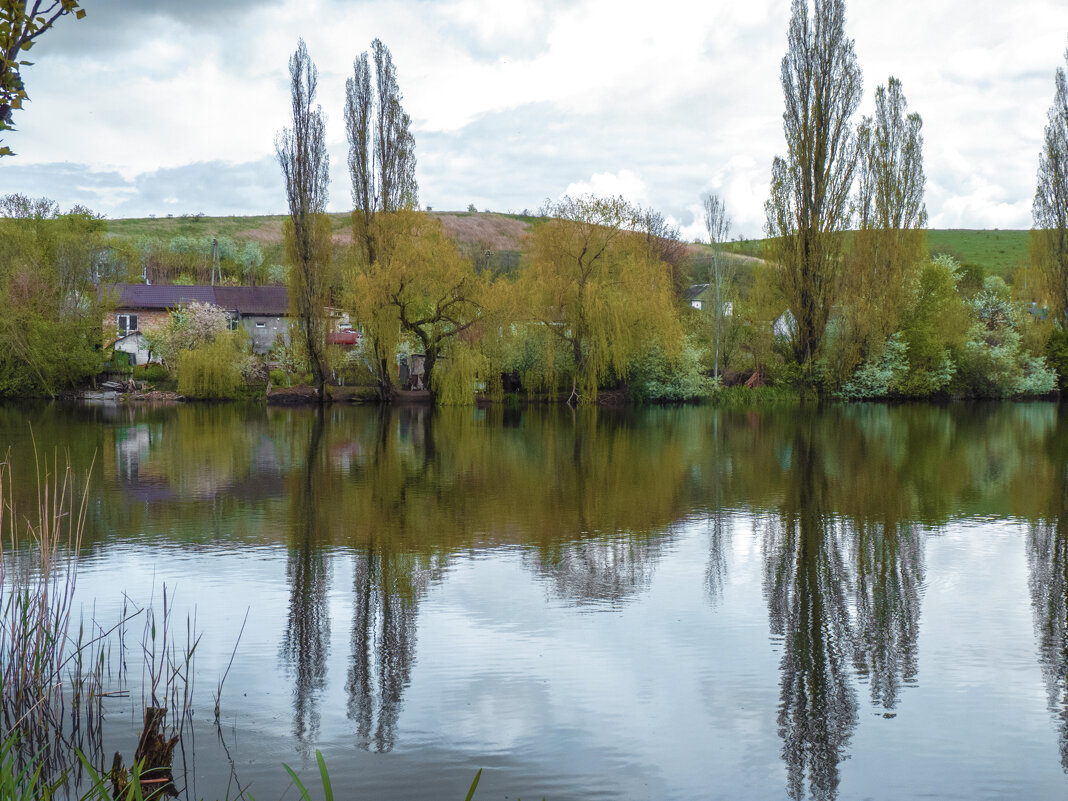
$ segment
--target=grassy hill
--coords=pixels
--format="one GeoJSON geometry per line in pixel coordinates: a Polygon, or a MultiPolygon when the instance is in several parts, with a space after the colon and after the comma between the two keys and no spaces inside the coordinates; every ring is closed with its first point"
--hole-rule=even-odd
{"type": "MultiPolygon", "coordinates": [[[[1016,269],[1028,265],[1028,230],[1016,230],[928,229],[927,233],[929,250],[932,256],[942,254],[950,254],[965,266],[981,268],[985,274],[997,274],[1009,280],[1016,269]]],[[[763,254],[763,240],[746,240],[728,243],[727,249],[735,253],[760,258],[763,254]]]]}
{"type": "MultiPolygon", "coordinates": [[[[283,215],[274,216],[180,217],[108,220],[108,231],[113,236],[135,239],[146,237],[167,241],[180,236],[196,237],[211,236],[227,237],[237,242],[255,242],[262,250],[267,263],[284,263],[282,232],[283,215]]],[[[431,212],[463,251],[481,266],[491,265],[508,272],[517,266],[524,234],[540,221],[535,217],[487,212],[431,212]]],[[[948,253],[967,266],[1010,279],[1017,268],[1026,265],[1028,260],[1028,230],[980,230],[948,229],[928,231],[928,245],[932,255],[948,253]]],[[[763,240],[747,240],[727,244],[727,250],[743,257],[739,264],[739,279],[744,283],[754,260],[763,257],[763,240]]],[[[335,243],[342,245],[351,241],[349,213],[332,214],[335,243]]],[[[698,274],[707,256],[708,246],[690,245],[698,274]]]]}

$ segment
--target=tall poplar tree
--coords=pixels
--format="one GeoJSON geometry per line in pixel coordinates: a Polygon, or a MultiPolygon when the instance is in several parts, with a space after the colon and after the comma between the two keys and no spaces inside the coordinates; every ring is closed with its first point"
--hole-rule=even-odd
{"type": "Polygon", "coordinates": [[[325,144],[325,117],[320,106],[313,104],[317,89],[317,70],[309,56],[302,38],[289,62],[291,82],[292,128],[284,128],[275,140],[276,150],[285,181],[289,214],[282,230],[290,266],[288,283],[291,311],[296,321],[298,343],[305,351],[321,401],[325,401],[326,358],[325,354],[331,247],[330,221],[325,212],[327,200],[329,160],[325,144]]]}
{"type": "MultiPolygon", "coordinates": [[[[404,110],[391,52],[379,39],[374,39],[370,55],[365,51],[353,62],[354,74],[346,82],[345,122],[349,147],[348,163],[352,184],[353,201],[352,228],[358,270],[364,274],[373,273],[383,254],[378,251],[383,238],[377,228],[375,215],[413,209],[417,204],[418,187],[415,177],[415,149],[410,117],[404,110]]],[[[392,311],[385,309],[367,309],[366,299],[356,299],[355,303],[375,318],[363,320],[368,363],[378,383],[379,395],[384,399],[392,395],[395,348],[401,337],[400,331],[384,324],[384,320],[393,320],[392,311]]]]}
{"type": "Polygon", "coordinates": [[[843,301],[849,318],[849,346],[842,355],[844,372],[849,373],[861,359],[878,356],[887,337],[895,331],[908,296],[909,280],[927,254],[926,239],[927,214],[924,202],[925,178],[923,163],[922,119],[918,113],[910,113],[899,79],[892,77],[875,91],[875,116],[863,118],[857,132],[858,152],[856,208],[857,221],[842,286],[843,301]]]}
{"type": "Polygon", "coordinates": [[[767,228],[772,258],[778,265],[783,294],[795,319],[794,352],[806,382],[813,383],[812,368],[822,346],[826,326],[836,294],[840,270],[841,234],[850,224],[850,195],[856,163],[856,142],[850,121],[861,100],[862,80],[852,41],[844,33],[845,9],[843,0],[793,0],[787,50],[782,62],[781,75],[785,104],[783,119],[787,153],[773,161],[770,199],[766,202],[767,228]]]}
{"type": "Polygon", "coordinates": [[[735,264],[733,260],[724,257],[722,246],[729,234],[731,222],[726,213],[725,202],[717,195],[710,193],[703,198],[704,221],[712,252],[712,261],[709,276],[714,295],[713,307],[711,311],[714,339],[714,352],[713,375],[719,376],[719,358],[727,315],[725,307],[734,282],[735,264]]]}
{"type": "Polygon", "coordinates": [[[415,176],[415,149],[410,117],[404,110],[391,52],[378,38],[371,45],[371,54],[364,52],[354,62],[354,75],[346,81],[345,121],[349,146],[349,166],[354,204],[353,223],[355,240],[365,246],[367,262],[373,263],[376,257],[371,230],[376,212],[389,212],[414,208],[417,204],[418,188],[415,176]]]}
{"type": "Polygon", "coordinates": [[[1037,186],[1033,206],[1033,226],[1030,237],[1032,261],[1041,268],[1053,313],[1064,325],[1068,311],[1068,79],[1063,68],[1058,67],[1055,78],[1055,97],[1049,112],[1039,164],[1037,186]]]}

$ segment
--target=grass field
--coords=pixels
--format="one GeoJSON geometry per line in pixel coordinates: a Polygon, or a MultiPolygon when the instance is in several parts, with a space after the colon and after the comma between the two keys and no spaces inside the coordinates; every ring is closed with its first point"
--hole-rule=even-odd
{"type": "Polygon", "coordinates": [[[986,273],[999,275],[1009,280],[1016,268],[1028,265],[1028,230],[981,230],[947,229],[948,230],[928,230],[928,248],[933,255],[946,253],[953,256],[965,266],[974,265],[982,268],[986,273]]]}
{"type": "MultiPolygon", "coordinates": [[[[942,254],[952,255],[965,266],[980,267],[985,274],[996,274],[1010,280],[1017,267],[1027,266],[1028,260],[1028,230],[929,229],[927,233],[929,250],[932,256],[942,254]]],[[[762,257],[763,240],[745,240],[726,244],[726,248],[732,252],[758,258],[762,257]]]]}

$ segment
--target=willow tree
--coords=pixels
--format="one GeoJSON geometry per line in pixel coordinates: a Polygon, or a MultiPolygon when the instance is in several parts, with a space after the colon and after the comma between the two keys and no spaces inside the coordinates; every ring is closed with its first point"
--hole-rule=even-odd
{"type": "Polygon", "coordinates": [[[850,224],[850,193],[856,165],[856,142],[850,121],[861,100],[862,80],[852,41],[844,35],[845,10],[843,0],[793,0],[787,50],[781,65],[781,81],[785,98],[784,126],[787,154],[773,161],[770,199],[766,203],[767,229],[771,258],[778,264],[784,297],[796,322],[794,354],[802,369],[803,380],[811,381],[814,361],[820,354],[827,322],[835,301],[841,264],[842,233],[850,224]]]}
{"type": "Polygon", "coordinates": [[[526,244],[528,266],[518,282],[529,318],[568,350],[572,382],[570,400],[595,401],[600,383],[608,377],[625,378],[631,359],[641,347],[654,340],[670,351],[676,347],[681,333],[674,307],[670,270],[647,246],[644,235],[633,230],[639,221],[639,211],[621,198],[602,199],[589,196],[548,203],[541,213],[550,220],[534,228],[526,244]]]}
{"type": "Polygon", "coordinates": [[[844,367],[848,373],[862,358],[878,357],[886,340],[897,328],[913,282],[912,277],[927,254],[926,239],[927,214],[924,202],[925,178],[923,163],[922,119],[918,113],[910,113],[898,79],[891,77],[886,86],[878,86],[875,95],[875,115],[862,120],[857,132],[858,186],[855,203],[858,219],[843,277],[842,293],[849,320],[849,343],[843,350],[844,367]]]}
{"type": "MultiPolygon", "coordinates": [[[[435,367],[442,356],[455,356],[481,318],[481,300],[486,281],[476,274],[471,262],[460,254],[453,242],[445,235],[439,220],[413,210],[378,214],[369,232],[378,258],[355,276],[351,294],[352,313],[361,324],[373,358],[391,357],[403,339],[417,346],[424,355],[424,381],[436,391],[435,367]]],[[[380,392],[387,393],[389,386],[380,383],[380,392]]]]}
{"type": "Polygon", "coordinates": [[[372,42],[370,57],[366,50],[353,63],[354,75],[346,81],[345,121],[349,148],[348,164],[352,181],[354,242],[363,248],[365,261],[372,264],[376,258],[372,229],[376,213],[411,209],[417,205],[418,186],[415,177],[415,147],[410,117],[404,110],[391,52],[378,38],[372,42]]]}
{"type": "Polygon", "coordinates": [[[317,70],[309,56],[302,38],[290,61],[292,128],[284,128],[276,139],[276,153],[283,172],[287,196],[289,215],[282,228],[289,265],[288,283],[290,310],[297,324],[297,343],[306,355],[321,402],[325,401],[327,307],[330,283],[331,242],[330,221],[326,214],[329,162],[325,142],[325,117],[319,105],[313,106],[317,88],[317,70]]]}
{"type": "Polygon", "coordinates": [[[1068,313],[1068,79],[1063,68],[1058,67],[1055,77],[1055,97],[1049,112],[1039,164],[1037,186],[1033,206],[1033,227],[1030,237],[1032,262],[1038,265],[1042,272],[1052,310],[1057,318],[1064,322],[1068,313]]]}

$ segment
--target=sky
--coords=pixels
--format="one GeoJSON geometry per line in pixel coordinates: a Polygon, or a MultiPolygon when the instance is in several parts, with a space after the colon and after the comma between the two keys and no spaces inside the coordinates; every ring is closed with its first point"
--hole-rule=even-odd
{"type": "MultiPolygon", "coordinates": [[[[377,36],[391,49],[405,108],[413,120],[420,205],[438,210],[532,211],[565,194],[618,195],[667,215],[687,239],[704,238],[700,199],[711,191],[723,197],[733,222],[731,237],[762,237],[772,159],[784,151],[780,74],[790,10],[789,0],[573,0],[83,0],[85,19],[64,18],[38,41],[22,74],[32,101],[14,119],[18,130],[2,137],[18,156],[0,160],[0,192],[52,197],[65,209],[79,203],[113,218],[174,214],[243,215],[284,213],[285,199],[273,140],[289,122],[288,59],[302,36],[317,67],[331,164],[330,211],[352,209],[343,118],[344,85],[355,59],[377,36]]],[[[872,112],[874,90],[892,75],[900,79],[909,104],[924,120],[927,203],[931,228],[1029,228],[1042,135],[1068,40],[1068,4],[1061,0],[848,0],[846,27],[865,79],[861,114],[872,112]]]]}

